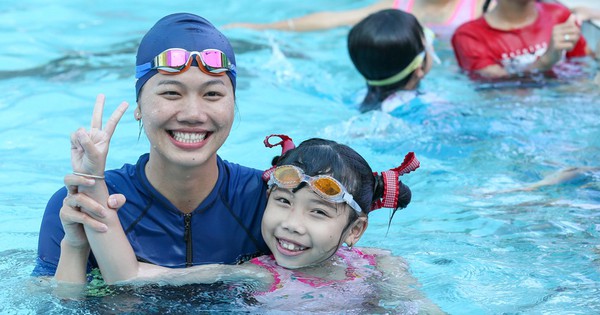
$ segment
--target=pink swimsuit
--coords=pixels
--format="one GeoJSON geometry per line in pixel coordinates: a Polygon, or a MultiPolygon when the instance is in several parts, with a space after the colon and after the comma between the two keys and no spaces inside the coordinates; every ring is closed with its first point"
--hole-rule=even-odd
{"type": "Polygon", "coordinates": [[[336,254],[340,259],[340,264],[346,265],[346,278],[341,280],[326,280],[308,275],[299,270],[286,269],[278,265],[272,256],[261,256],[253,259],[249,262],[269,270],[273,276],[273,283],[268,291],[255,293],[255,297],[258,301],[275,309],[282,310],[287,308],[296,309],[300,305],[303,310],[315,310],[325,307],[330,310],[333,304],[340,303],[339,307],[349,307],[353,304],[359,305],[364,302],[364,298],[374,293],[373,287],[365,280],[371,276],[380,276],[381,272],[375,268],[376,264],[375,255],[363,254],[360,250],[341,247],[336,254]]]}
{"type": "MultiPolygon", "coordinates": [[[[463,23],[476,19],[479,15],[478,0],[459,0],[459,3],[455,7],[454,11],[448,19],[442,23],[428,24],[426,26],[432,29],[436,35],[445,38],[449,38],[455,29],[463,23]]],[[[412,13],[414,4],[416,0],[394,0],[393,8],[412,13]]]]}

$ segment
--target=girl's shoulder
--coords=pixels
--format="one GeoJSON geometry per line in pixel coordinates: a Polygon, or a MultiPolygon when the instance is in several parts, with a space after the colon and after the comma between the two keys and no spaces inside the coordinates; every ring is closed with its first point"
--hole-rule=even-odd
{"type": "Polygon", "coordinates": [[[372,256],[375,260],[377,268],[382,271],[386,272],[392,270],[407,271],[409,267],[405,259],[399,256],[395,256],[391,251],[385,249],[377,248],[366,247],[357,248],[364,254],[372,256]]]}
{"type": "Polygon", "coordinates": [[[358,250],[364,254],[368,255],[379,256],[387,256],[391,255],[391,251],[386,249],[377,248],[371,247],[357,247],[356,250],[358,250]]]}

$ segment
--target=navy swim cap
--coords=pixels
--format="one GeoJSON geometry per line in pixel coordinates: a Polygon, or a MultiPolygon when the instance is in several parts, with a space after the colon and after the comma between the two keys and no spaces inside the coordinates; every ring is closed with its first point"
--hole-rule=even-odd
{"type": "MultiPolygon", "coordinates": [[[[191,51],[201,51],[205,49],[218,49],[225,53],[230,62],[236,65],[235,56],[229,40],[207,20],[199,16],[188,13],[176,13],[164,17],[157,22],[146,34],[140,43],[136,58],[136,65],[141,65],[145,63],[150,62],[160,53],[169,48],[181,48],[191,51]]],[[[151,70],[136,81],[136,101],[139,97],[140,91],[143,85],[153,76],[157,73],[157,70],[151,70]]],[[[234,73],[227,71],[226,75],[230,78],[235,92],[236,78],[234,73]]]]}

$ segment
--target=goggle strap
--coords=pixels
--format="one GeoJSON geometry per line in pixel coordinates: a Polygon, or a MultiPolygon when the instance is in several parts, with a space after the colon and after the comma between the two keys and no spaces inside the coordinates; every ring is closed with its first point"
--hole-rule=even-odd
{"type": "Polygon", "coordinates": [[[267,185],[271,185],[272,183],[270,180],[271,175],[274,171],[276,167],[277,166],[272,166],[272,167],[268,169],[263,172],[262,177],[263,181],[267,182],[267,185]]]}
{"type": "Polygon", "coordinates": [[[358,213],[361,213],[362,211],[360,207],[357,203],[352,197],[351,195],[345,194],[342,197],[345,202],[358,213]]]}
{"type": "Polygon", "coordinates": [[[371,86],[384,86],[392,84],[399,82],[405,78],[414,71],[421,65],[425,58],[425,51],[414,57],[410,64],[406,66],[403,70],[396,74],[388,78],[380,80],[366,80],[367,84],[371,86]]]}
{"type": "MultiPolygon", "coordinates": [[[[407,174],[415,170],[420,167],[420,163],[413,152],[409,152],[405,157],[401,165],[397,167],[381,173],[384,186],[382,198],[378,199],[372,203],[371,210],[386,208],[396,209],[398,206],[399,188],[400,190],[399,177],[405,174],[407,174]]],[[[378,172],[374,172],[373,176],[379,176],[378,172]]]]}
{"type": "MultiPolygon", "coordinates": [[[[263,142],[266,147],[271,148],[280,145],[282,148],[281,156],[290,150],[295,148],[293,141],[289,136],[281,134],[273,134],[266,137],[263,142]],[[282,140],[273,144],[268,141],[272,137],[278,137],[282,140]]],[[[263,172],[262,178],[266,183],[269,180],[271,173],[275,170],[276,166],[275,165],[263,172]]]]}
{"type": "Polygon", "coordinates": [[[231,64],[231,69],[230,67],[229,72],[234,76],[232,77],[237,77],[237,75],[236,68],[234,64],[231,64]]]}
{"type": "Polygon", "coordinates": [[[145,75],[151,68],[151,62],[148,62],[140,65],[136,65],[135,70],[136,68],[136,76],[135,74],[136,79],[138,79],[145,75]]]}

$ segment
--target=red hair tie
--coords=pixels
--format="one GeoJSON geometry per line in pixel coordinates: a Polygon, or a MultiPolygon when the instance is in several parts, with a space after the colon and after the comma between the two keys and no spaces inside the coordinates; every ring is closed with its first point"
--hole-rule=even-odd
{"type": "MultiPolygon", "coordinates": [[[[399,181],[399,176],[409,173],[417,169],[420,165],[420,163],[413,152],[409,152],[405,157],[404,160],[400,166],[381,173],[384,183],[384,189],[382,198],[373,202],[371,209],[372,210],[383,208],[389,208],[396,209],[398,204],[399,188],[400,188],[399,181]]],[[[373,172],[374,176],[378,176],[378,172],[373,172]]]]}
{"type": "MultiPolygon", "coordinates": [[[[266,147],[271,148],[276,146],[281,145],[282,149],[281,156],[282,156],[288,151],[295,148],[295,144],[294,144],[292,139],[286,135],[276,134],[268,135],[263,142],[266,147]],[[272,137],[278,137],[282,140],[273,144],[270,143],[269,140],[272,137]]],[[[275,164],[272,167],[263,172],[262,178],[266,183],[269,179],[271,174],[275,168],[275,164]]]]}

